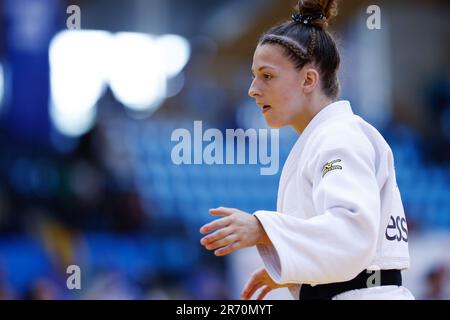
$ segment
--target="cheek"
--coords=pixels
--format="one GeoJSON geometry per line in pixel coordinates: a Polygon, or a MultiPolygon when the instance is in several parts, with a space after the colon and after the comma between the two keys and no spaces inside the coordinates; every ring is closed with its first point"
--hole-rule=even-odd
{"type": "Polygon", "coordinates": [[[275,90],[273,91],[276,92],[275,97],[275,102],[281,105],[281,107],[290,105],[295,95],[285,86],[281,86],[275,90]]]}
{"type": "Polygon", "coordinates": [[[287,112],[289,113],[293,113],[294,112],[298,109],[301,104],[301,98],[299,94],[292,91],[287,91],[287,89],[285,93],[284,91],[283,94],[279,96],[279,100],[281,108],[287,112]]]}
{"type": "Polygon", "coordinates": [[[279,79],[281,80],[277,83],[276,90],[273,92],[277,92],[277,96],[280,102],[284,103],[289,105],[296,101],[298,101],[300,94],[300,88],[296,81],[290,77],[285,77],[287,78],[279,79]]]}

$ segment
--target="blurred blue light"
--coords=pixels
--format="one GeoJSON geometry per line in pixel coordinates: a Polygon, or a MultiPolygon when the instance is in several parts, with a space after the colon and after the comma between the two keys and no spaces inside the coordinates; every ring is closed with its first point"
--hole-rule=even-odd
{"type": "Polygon", "coordinates": [[[3,99],[4,93],[4,73],[2,64],[0,64],[0,109],[1,111],[3,99]]]}

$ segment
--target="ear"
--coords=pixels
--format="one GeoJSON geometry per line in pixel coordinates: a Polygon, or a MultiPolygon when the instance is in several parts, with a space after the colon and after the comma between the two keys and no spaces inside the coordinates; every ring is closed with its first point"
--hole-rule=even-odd
{"type": "Polygon", "coordinates": [[[319,83],[319,78],[320,78],[319,74],[317,70],[311,67],[304,70],[303,87],[304,94],[305,93],[312,93],[319,83]]]}

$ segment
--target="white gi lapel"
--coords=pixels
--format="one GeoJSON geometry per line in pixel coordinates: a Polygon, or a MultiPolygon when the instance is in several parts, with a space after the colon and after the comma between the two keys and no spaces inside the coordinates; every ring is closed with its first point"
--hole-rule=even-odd
{"type": "Polygon", "coordinates": [[[304,146],[308,138],[319,125],[330,118],[334,118],[339,115],[352,115],[353,113],[349,102],[345,100],[341,100],[333,103],[324,108],[312,119],[303,132],[297,140],[289,154],[287,159],[283,167],[279,184],[277,202],[277,212],[283,212],[284,207],[283,203],[286,189],[289,180],[295,175],[300,161],[300,157],[304,148],[304,146]]]}
{"type": "Polygon", "coordinates": [[[284,196],[288,180],[294,175],[297,167],[296,165],[301,153],[301,144],[302,146],[301,139],[301,135],[297,140],[290,152],[286,161],[283,167],[280,179],[278,191],[277,202],[277,212],[283,212],[283,206],[284,196]]]}

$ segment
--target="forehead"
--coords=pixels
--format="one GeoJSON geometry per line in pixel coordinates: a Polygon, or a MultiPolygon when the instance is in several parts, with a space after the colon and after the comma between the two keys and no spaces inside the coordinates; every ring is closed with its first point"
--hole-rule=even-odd
{"type": "Polygon", "coordinates": [[[294,67],[293,63],[286,57],[284,49],[280,45],[268,44],[264,44],[262,45],[258,45],[255,51],[253,58],[253,64],[252,69],[256,70],[260,67],[265,66],[269,66],[275,68],[285,68],[294,67]]]}

